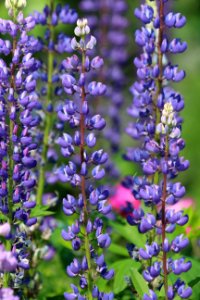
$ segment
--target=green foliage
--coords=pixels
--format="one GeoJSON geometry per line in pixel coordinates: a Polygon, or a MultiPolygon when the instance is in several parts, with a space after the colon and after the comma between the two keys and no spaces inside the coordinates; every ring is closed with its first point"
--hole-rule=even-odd
{"type": "Polygon", "coordinates": [[[146,293],[147,295],[149,291],[148,286],[142,275],[137,271],[137,269],[132,268],[130,269],[131,275],[131,279],[134,287],[139,297],[138,299],[142,298],[142,296],[146,293]]]}
{"type": "Polygon", "coordinates": [[[43,280],[43,287],[39,295],[38,300],[50,299],[59,300],[60,298],[66,290],[67,283],[68,284],[69,284],[68,280],[69,280],[66,274],[59,257],[57,254],[53,259],[50,264],[49,262],[44,262],[40,264],[39,268],[39,272],[41,273],[43,280]]]}
{"type": "Polygon", "coordinates": [[[55,213],[47,209],[51,208],[48,206],[37,205],[36,207],[31,210],[31,217],[42,217],[52,215],[55,213]]]}
{"type": "Polygon", "coordinates": [[[111,265],[111,269],[112,267],[115,271],[115,275],[114,279],[113,290],[115,294],[118,294],[123,291],[128,287],[129,279],[131,276],[131,269],[139,270],[140,264],[131,259],[122,259],[124,260],[117,261],[111,265]]]}
{"type": "Polygon", "coordinates": [[[110,224],[116,233],[121,236],[128,242],[130,242],[137,245],[138,247],[142,247],[145,244],[146,240],[145,235],[143,235],[139,234],[138,229],[135,227],[130,226],[128,223],[121,224],[116,222],[110,222],[110,224]]]}

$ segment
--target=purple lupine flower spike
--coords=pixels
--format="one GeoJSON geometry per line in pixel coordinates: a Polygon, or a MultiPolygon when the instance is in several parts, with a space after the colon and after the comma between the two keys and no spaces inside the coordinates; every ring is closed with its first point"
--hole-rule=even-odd
{"type": "Polygon", "coordinates": [[[133,138],[140,141],[140,147],[133,149],[129,149],[125,159],[139,163],[144,176],[137,176],[125,180],[125,184],[130,187],[136,199],[141,200],[147,208],[147,212],[136,210],[127,218],[129,224],[138,227],[140,234],[146,234],[147,240],[146,245],[138,250],[135,257],[141,261],[149,261],[148,267],[144,264],[143,277],[148,283],[150,289],[149,294],[144,294],[143,299],[158,299],[157,292],[163,285],[166,299],[174,299],[177,295],[183,299],[191,297],[192,289],[179,279],[173,286],[169,286],[168,274],[171,272],[179,276],[191,268],[191,262],[183,258],[175,259],[171,257],[174,253],[179,253],[189,244],[189,240],[181,234],[172,239],[168,237],[179,226],[184,226],[188,221],[188,217],[183,211],[175,212],[172,205],[178,202],[185,194],[185,188],[181,183],[174,180],[180,172],[188,169],[189,163],[180,156],[180,151],[184,148],[185,144],[181,136],[182,119],[179,114],[184,106],[183,97],[169,86],[171,82],[180,82],[185,76],[185,72],[179,69],[177,65],[173,65],[168,59],[169,54],[183,53],[187,48],[187,43],[176,38],[171,40],[167,37],[168,29],[172,27],[180,28],[186,24],[186,18],[179,13],[167,12],[166,0],[147,2],[135,10],[135,16],[145,25],[135,32],[135,43],[142,47],[143,53],[133,61],[137,69],[137,80],[131,88],[133,99],[133,104],[128,110],[129,115],[136,119],[135,123],[131,123],[127,129],[127,133],[133,138]]]}
{"type": "Polygon", "coordinates": [[[8,20],[0,19],[0,28],[1,34],[5,36],[1,43],[0,52],[1,56],[0,63],[0,153],[0,210],[4,218],[1,217],[0,234],[5,240],[7,252],[1,243],[1,277],[4,277],[4,287],[0,291],[0,299],[19,299],[18,296],[14,296],[13,291],[7,287],[12,286],[17,293],[19,287],[23,294],[23,282],[26,275],[26,270],[30,269],[30,242],[27,236],[27,232],[28,228],[36,224],[37,218],[31,216],[31,212],[36,203],[34,196],[36,181],[34,170],[36,163],[34,152],[37,151],[37,143],[35,143],[33,132],[37,126],[40,120],[36,112],[38,104],[38,94],[35,92],[36,82],[34,74],[38,69],[40,63],[33,56],[37,49],[38,41],[28,33],[34,28],[35,24],[33,17],[24,17],[21,10],[26,4],[26,0],[16,1],[14,5],[11,0],[5,2],[12,20],[8,20]]]}
{"type": "Polygon", "coordinates": [[[96,132],[100,131],[105,127],[106,123],[103,117],[99,114],[91,115],[88,99],[88,97],[105,94],[106,87],[102,82],[90,81],[90,68],[98,69],[102,67],[103,63],[102,58],[88,58],[88,51],[94,48],[96,41],[95,37],[89,35],[90,31],[87,19],[78,19],[74,34],[78,37],[73,38],[71,45],[80,55],[74,55],[63,61],[63,66],[65,73],[61,76],[64,89],[66,94],[73,97],[74,101],[68,100],[61,106],[58,112],[58,116],[63,122],[68,123],[71,128],[71,134],[65,133],[57,141],[61,148],[61,153],[69,160],[63,171],[60,171],[59,176],[72,185],[77,192],[75,196],[68,194],[63,200],[63,211],[68,217],[75,214],[79,217],[73,224],[62,231],[62,236],[64,240],[71,241],[72,245],[74,251],[78,251],[83,255],[75,258],[67,268],[67,276],[80,278],[80,286],[82,293],[77,286],[72,285],[73,293],[64,293],[65,299],[113,299],[113,294],[100,292],[95,286],[95,278],[101,277],[107,280],[111,279],[114,274],[113,270],[108,269],[103,255],[99,256],[101,249],[108,248],[111,242],[109,234],[105,231],[102,219],[96,216],[95,210],[100,215],[105,215],[109,213],[111,208],[106,202],[108,195],[107,189],[102,186],[96,187],[92,182],[101,180],[105,175],[104,165],[108,158],[108,156],[103,149],[97,150],[94,149],[97,139],[96,132]]]}
{"type": "MultiPolygon", "coordinates": [[[[37,38],[35,45],[35,50],[39,59],[38,68],[33,75],[28,77],[26,83],[26,88],[30,91],[34,88],[37,81],[37,96],[39,99],[37,106],[37,112],[40,118],[40,123],[38,127],[34,129],[34,141],[38,146],[35,152],[35,157],[38,162],[37,168],[35,176],[38,178],[37,183],[36,195],[37,209],[45,210],[56,205],[58,198],[57,193],[47,193],[46,190],[49,184],[55,183],[58,179],[54,166],[58,159],[58,155],[55,143],[57,133],[63,130],[63,122],[58,121],[56,117],[57,104],[62,98],[63,89],[61,86],[61,79],[59,75],[62,68],[61,61],[62,54],[67,54],[72,52],[70,36],[61,33],[60,27],[64,24],[68,26],[76,22],[77,16],[77,12],[68,5],[56,5],[54,0],[50,0],[48,5],[45,6],[42,12],[34,11],[31,17],[38,26],[43,28],[42,35],[37,38]]],[[[42,259],[49,260],[53,258],[55,250],[50,243],[51,236],[57,226],[57,222],[55,218],[47,216],[41,212],[35,232],[34,239],[31,244],[33,252],[36,252],[33,258],[35,267],[29,279],[30,283],[29,289],[35,296],[39,291],[38,289],[41,284],[41,276],[39,275],[38,268],[42,259]]],[[[34,60],[28,52],[23,59],[23,63],[27,70],[31,66],[34,60]]],[[[27,157],[23,161],[24,165],[31,166],[36,162],[27,157]]],[[[25,202],[24,205],[29,211],[36,203],[25,202]]],[[[33,218],[26,223],[32,228],[35,218],[33,218]]],[[[17,81],[20,87],[21,81],[21,74],[18,74],[17,81]]],[[[27,137],[23,137],[23,143],[25,144],[29,141],[27,137]]],[[[18,216],[23,219],[23,214],[19,210],[18,216]]],[[[25,118],[24,122],[29,123],[29,118],[25,118]]],[[[27,185],[31,185],[32,181],[28,180],[27,185]]],[[[29,20],[29,27],[31,26],[30,17],[29,20]]],[[[32,101],[33,105],[35,100],[33,97],[32,101]]]]}

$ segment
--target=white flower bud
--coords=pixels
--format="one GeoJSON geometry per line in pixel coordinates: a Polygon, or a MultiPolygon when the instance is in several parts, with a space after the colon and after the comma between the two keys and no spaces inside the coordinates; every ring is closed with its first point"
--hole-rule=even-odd
{"type": "Polygon", "coordinates": [[[165,103],[164,108],[162,112],[161,120],[162,124],[169,125],[169,126],[172,125],[172,126],[176,125],[176,121],[174,117],[174,113],[172,104],[170,103],[165,103]]]}
{"type": "Polygon", "coordinates": [[[5,0],[5,6],[7,9],[11,9],[12,7],[11,1],[9,0],[5,0]]]}
{"type": "Polygon", "coordinates": [[[88,25],[84,27],[85,35],[88,35],[90,32],[90,27],[88,25]]]}
{"type": "Polygon", "coordinates": [[[76,36],[80,36],[79,37],[87,35],[90,33],[90,26],[89,28],[87,19],[78,19],[77,22],[77,27],[76,27],[74,32],[76,36]]]}
{"type": "Polygon", "coordinates": [[[163,116],[162,114],[161,119],[162,124],[167,124],[167,118],[164,114],[163,116]]]}
{"type": "Polygon", "coordinates": [[[172,112],[173,114],[173,107],[171,103],[165,103],[164,108],[162,114],[166,116],[167,118],[172,112]]]}
{"type": "Polygon", "coordinates": [[[80,48],[80,45],[77,41],[75,37],[73,39],[72,37],[71,44],[72,49],[76,50],[80,48]]]}
{"type": "Polygon", "coordinates": [[[82,18],[84,19],[78,19],[77,22],[77,26],[80,27],[84,27],[88,25],[88,22],[86,18],[82,18]]]}
{"type": "Polygon", "coordinates": [[[17,1],[17,8],[20,8],[18,9],[26,7],[26,3],[27,5],[26,0],[17,0],[19,1],[15,0],[17,1]]]}
{"type": "Polygon", "coordinates": [[[171,114],[169,114],[167,121],[167,125],[172,125],[173,121],[174,115],[172,112],[171,114]]]}
{"type": "Polygon", "coordinates": [[[175,127],[172,131],[170,135],[171,138],[179,138],[181,136],[181,132],[179,128],[177,127],[175,127]]]}
{"type": "Polygon", "coordinates": [[[82,35],[82,31],[80,27],[77,26],[74,31],[75,35],[77,36],[81,36],[82,35]]]}
{"type": "Polygon", "coordinates": [[[166,134],[168,131],[168,127],[164,125],[161,123],[159,123],[156,127],[156,133],[159,134],[166,134]]]}
{"type": "Polygon", "coordinates": [[[26,6],[27,2],[26,4],[26,0],[5,0],[5,7],[10,10],[11,9],[15,9],[13,8],[20,9],[26,6]]]}

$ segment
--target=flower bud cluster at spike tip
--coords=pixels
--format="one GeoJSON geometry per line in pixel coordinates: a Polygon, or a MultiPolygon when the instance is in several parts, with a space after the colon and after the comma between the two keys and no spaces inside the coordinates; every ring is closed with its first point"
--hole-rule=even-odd
{"type": "Polygon", "coordinates": [[[100,96],[104,94],[106,90],[105,84],[98,82],[90,81],[90,73],[94,67],[96,70],[102,66],[102,59],[92,58],[88,56],[88,50],[93,49],[96,43],[96,39],[92,36],[87,35],[91,31],[86,20],[77,20],[77,26],[74,33],[80,37],[72,39],[72,47],[78,50],[78,54],[67,58],[63,61],[63,65],[65,72],[61,75],[63,87],[66,94],[73,97],[73,101],[69,99],[61,106],[58,112],[58,118],[65,123],[68,123],[71,129],[70,133],[64,133],[57,141],[61,148],[62,155],[69,160],[67,164],[58,174],[64,182],[69,182],[77,190],[76,196],[68,194],[63,200],[63,210],[66,216],[76,215],[78,218],[73,224],[62,231],[62,236],[64,240],[71,241],[73,250],[79,252],[78,258],[75,258],[67,268],[67,273],[69,277],[76,277],[80,279],[80,289],[72,284],[73,293],[64,293],[65,299],[113,299],[113,294],[100,292],[95,285],[95,279],[101,277],[106,280],[112,279],[114,271],[108,268],[105,262],[104,256],[101,249],[108,248],[111,242],[109,233],[105,231],[103,221],[99,216],[107,215],[111,210],[111,206],[107,204],[108,190],[103,186],[96,186],[95,181],[99,181],[104,177],[105,173],[103,166],[109,157],[103,149],[95,149],[97,138],[95,132],[99,132],[105,127],[106,123],[102,116],[98,114],[93,115],[90,111],[90,102],[88,98],[96,95],[100,96]]]}
{"type": "Polygon", "coordinates": [[[168,60],[169,53],[181,53],[186,50],[187,44],[179,39],[170,40],[167,36],[168,29],[172,27],[180,28],[186,23],[186,19],[181,14],[167,13],[166,0],[148,2],[135,10],[135,16],[144,24],[142,28],[136,31],[135,36],[136,45],[142,47],[143,53],[133,61],[137,69],[137,80],[131,88],[133,103],[128,109],[128,114],[137,120],[127,127],[127,133],[133,138],[139,141],[139,146],[134,149],[128,149],[125,159],[139,163],[143,172],[143,176],[130,177],[124,180],[124,185],[132,190],[134,197],[142,202],[148,208],[146,213],[142,208],[136,209],[127,217],[128,223],[133,226],[137,226],[140,233],[146,235],[147,239],[146,245],[140,248],[134,247],[133,256],[142,262],[144,268],[143,277],[149,283],[150,292],[143,296],[143,300],[152,299],[158,299],[159,290],[163,285],[166,299],[173,299],[177,296],[184,299],[189,298],[193,291],[180,278],[170,286],[168,282],[168,273],[179,275],[191,269],[191,262],[184,258],[174,259],[172,253],[178,253],[188,245],[188,239],[181,234],[172,239],[168,237],[179,226],[184,226],[188,221],[188,216],[182,211],[175,211],[173,207],[185,194],[185,188],[181,183],[176,181],[178,174],[189,167],[189,162],[182,157],[180,153],[185,147],[185,143],[181,136],[182,122],[180,112],[184,107],[183,97],[170,86],[171,82],[177,82],[185,78],[185,72],[179,69],[168,60]],[[149,261],[148,267],[144,262],[149,261]]]}
{"type": "Polygon", "coordinates": [[[24,8],[25,7],[27,3],[26,4],[26,0],[5,0],[5,7],[8,9],[12,9],[14,7],[18,9],[24,8]]]}
{"type": "MultiPolygon", "coordinates": [[[[1,222],[0,231],[0,235],[5,237],[10,247],[11,252],[6,253],[14,257],[9,261],[17,261],[15,270],[9,270],[13,273],[9,278],[8,284],[18,289],[23,281],[25,270],[29,269],[29,247],[27,247],[29,242],[24,228],[36,224],[37,218],[31,216],[31,211],[36,205],[34,194],[36,183],[34,169],[37,163],[34,154],[37,149],[37,143],[35,142],[33,132],[39,123],[40,119],[36,113],[39,104],[37,92],[35,92],[36,82],[34,75],[40,65],[39,61],[34,58],[34,54],[37,49],[37,40],[28,33],[35,27],[35,20],[30,16],[25,18],[20,11],[16,16],[16,21],[0,19],[0,28],[1,34],[5,34],[6,38],[1,40],[5,47],[0,49],[1,58],[0,61],[0,120],[0,210],[4,218],[1,222]],[[5,218],[8,222],[3,222],[5,218]]],[[[9,289],[4,293],[12,295],[9,289]]],[[[4,254],[0,256],[5,258],[5,251],[1,248],[4,254]]]]}
{"type": "Polygon", "coordinates": [[[8,13],[10,16],[15,18],[17,13],[25,7],[26,7],[26,0],[5,0],[5,6],[8,10],[8,13]]]}
{"type": "MultiPolygon", "coordinates": [[[[109,142],[111,152],[119,151],[122,127],[122,123],[120,111],[124,103],[124,96],[123,92],[127,80],[123,70],[128,60],[128,53],[127,48],[128,38],[126,32],[128,25],[128,21],[126,17],[128,7],[125,0],[116,0],[113,6],[112,1],[104,0],[82,0],[80,4],[81,9],[88,18],[88,22],[91,27],[91,29],[101,46],[95,49],[95,54],[99,55],[105,59],[105,65],[102,71],[96,74],[100,80],[106,82],[107,86],[107,91],[104,97],[105,101],[105,113],[108,114],[108,125],[105,131],[105,136],[109,142]]],[[[94,109],[98,110],[98,98],[94,103],[94,109]]],[[[114,169],[108,165],[107,169],[114,169]]],[[[111,177],[113,172],[111,171],[111,177]]]]}
{"type": "MultiPolygon", "coordinates": [[[[96,39],[94,36],[90,36],[89,42],[85,43],[84,38],[85,40],[85,36],[89,35],[90,31],[90,26],[89,28],[87,19],[78,19],[77,21],[77,25],[74,31],[74,32],[77,37],[81,37],[81,38],[80,42],[77,42],[77,40],[75,37],[72,39],[71,46],[73,50],[79,50],[79,49],[83,51],[91,50],[95,47],[96,43],[96,39]]],[[[95,95],[96,95],[95,91],[94,94],[95,95]]],[[[93,82],[94,84],[96,83],[94,82],[93,82]]]]}

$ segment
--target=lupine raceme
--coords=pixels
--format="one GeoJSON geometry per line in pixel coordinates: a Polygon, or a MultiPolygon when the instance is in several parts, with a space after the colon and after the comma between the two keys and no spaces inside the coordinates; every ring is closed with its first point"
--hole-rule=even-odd
{"type": "Polygon", "coordinates": [[[176,179],[179,173],[186,170],[190,163],[180,155],[181,150],[185,147],[185,143],[181,136],[182,125],[183,121],[179,113],[184,107],[183,97],[171,87],[171,83],[175,83],[184,79],[185,72],[169,61],[169,55],[184,52],[187,48],[187,43],[177,38],[172,39],[167,37],[168,29],[173,28],[182,28],[186,22],[186,18],[179,13],[167,12],[166,7],[167,1],[159,0],[143,4],[135,10],[135,16],[145,25],[135,32],[135,41],[143,50],[142,54],[134,60],[137,71],[137,80],[131,88],[133,96],[133,105],[128,109],[128,113],[137,120],[126,130],[131,137],[139,141],[139,148],[129,149],[126,158],[131,161],[139,163],[143,172],[143,176],[135,176],[124,181],[126,185],[131,188],[136,199],[141,200],[144,208],[135,209],[127,218],[130,225],[137,226],[140,233],[146,235],[146,243],[143,248],[133,247],[134,257],[141,261],[143,268],[142,274],[150,289],[149,294],[144,294],[143,300],[158,299],[159,291],[163,289],[165,299],[174,299],[177,295],[183,299],[191,297],[192,291],[181,278],[181,274],[188,271],[191,267],[191,262],[180,256],[175,257],[174,253],[180,253],[189,243],[188,239],[182,235],[174,235],[176,227],[185,225],[188,221],[188,216],[182,211],[174,211],[173,206],[185,195],[185,187],[176,179]],[[169,280],[171,273],[180,276],[175,282],[169,280]]]}
{"type": "Polygon", "coordinates": [[[61,150],[63,156],[70,159],[63,171],[62,177],[66,182],[70,182],[72,186],[76,189],[75,195],[68,194],[63,200],[63,208],[64,212],[68,217],[76,214],[76,218],[72,225],[62,231],[62,237],[67,241],[71,241],[73,250],[83,253],[75,258],[67,268],[67,274],[71,277],[79,277],[79,288],[73,284],[72,286],[73,292],[65,292],[65,299],[113,299],[113,293],[108,294],[99,291],[95,281],[99,276],[107,280],[112,278],[114,274],[113,270],[109,269],[106,265],[103,252],[99,250],[109,247],[111,240],[108,233],[104,228],[103,221],[100,216],[106,215],[110,212],[111,208],[106,202],[108,195],[108,191],[104,186],[100,186],[94,183],[104,178],[105,172],[102,165],[107,161],[108,156],[102,148],[98,150],[94,148],[97,141],[95,133],[102,130],[106,124],[104,119],[100,114],[90,115],[90,101],[88,101],[88,97],[102,96],[106,91],[106,87],[103,83],[94,81],[88,81],[88,75],[91,70],[101,68],[103,64],[103,60],[99,57],[90,58],[87,54],[96,46],[96,38],[90,34],[90,28],[86,19],[78,19],[74,37],[71,43],[72,48],[79,53],[67,58],[63,61],[63,66],[66,72],[61,75],[63,86],[66,94],[74,98],[66,101],[58,112],[58,116],[63,122],[67,123],[71,131],[66,132],[58,140],[61,150]]]}
{"type": "Polygon", "coordinates": [[[34,141],[33,133],[34,129],[39,123],[39,119],[35,112],[39,104],[37,95],[35,91],[36,83],[33,73],[39,68],[39,62],[32,56],[37,50],[37,40],[28,34],[35,26],[35,21],[31,16],[25,18],[21,10],[26,4],[26,1],[6,1],[5,5],[8,9],[11,20],[0,19],[0,31],[2,35],[0,53],[1,51],[0,68],[0,92],[1,96],[0,103],[0,158],[1,164],[0,191],[1,229],[2,242],[1,246],[1,281],[2,279],[1,299],[20,299],[14,295],[10,287],[14,288],[19,294],[23,294],[23,284],[28,270],[30,266],[29,258],[30,250],[30,241],[25,228],[32,226],[37,222],[37,218],[31,216],[31,209],[35,207],[36,203],[34,193],[36,183],[36,179],[32,170],[36,167],[36,161],[33,153],[37,150],[37,145],[34,141]],[[10,63],[6,58],[10,56],[11,58],[10,63]]]}

